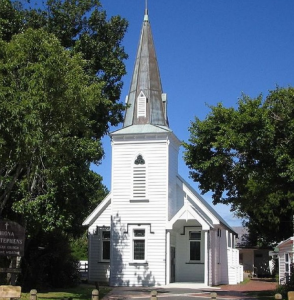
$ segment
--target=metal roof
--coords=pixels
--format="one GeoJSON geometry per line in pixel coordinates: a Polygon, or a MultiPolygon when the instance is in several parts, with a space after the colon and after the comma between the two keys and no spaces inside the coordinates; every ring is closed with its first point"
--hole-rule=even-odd
{"type": "Polygon", "coordinates": [[[166,103],[162,93],[162,88],[158,65],[155,50],[148,13],[146,8],[137,54],[130,89],[127,102],[128,106],[125,116],[123,127],[140,124],[147,124],[163,126],[168,126],[168,122],[166,114],[166,103]],[[138,98],[141,92],[143,92],[146,98],[146,112],[145,116],[137,116],[137,112],[138,98]]]}
{"type": "Polygon", "coordinates": [[[136,134],[138,133],[143,134],[147,134],[152,133],[150,134],[159,133],[166,133],[171,132],[173,131],[169,128],[165,126],[157,126],[149,124],[144,124],[140,125],[136,125],[128,126],[118,130],[111,133],[111,136],[115,135],[124,134],[136,134]]]}

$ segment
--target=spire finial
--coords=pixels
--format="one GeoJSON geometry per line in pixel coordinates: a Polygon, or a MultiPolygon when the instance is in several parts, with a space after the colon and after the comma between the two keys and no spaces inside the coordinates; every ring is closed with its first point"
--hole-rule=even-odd
{"type": "Polygon", "coordinates": [[[144,21],[148,21],[149,20],[148,17],[148,0],[145,0],[145,10],[144,21]]]}

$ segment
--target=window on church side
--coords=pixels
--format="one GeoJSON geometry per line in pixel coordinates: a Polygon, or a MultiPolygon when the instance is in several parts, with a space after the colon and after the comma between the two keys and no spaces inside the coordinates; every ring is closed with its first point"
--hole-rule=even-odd
{"type": "Polygon", "coordinates": [[[217,235],[220,239],[221,237],[221,229],[218,229],[217,231],[217,235]]]}
{"type": "Polygon", "coordinates": [[[291,265],[290,261],[290,257],[289,253],[285,253],[285,276],[289,276],[290,274],[290,263],[291,265]]]}
{"type": "Polygon", "coordinates": [[[145,260],[145,229],[134,229],[133,248],[133,260],[136,261],[141,261],[145,260]]]}
{"type": "Polygon", "coordinates": [[[137,99],[137,117],[146,117],[146,101],[147,99],[143,92],[141,91],[137,99]]]}
{"type": "Polygon", "coordinates": [[[102,231],[102,237],[101,241],[102,243],[102,261],[109,261],[110,259],[110,231],[108,230],[106,231],[102,231]]]}
{"type": "Polygon", "coordinates": [[[235,235],[232,234],[232,248],[235,248],[235,235]]]}
{"type": "Polygon", "coordinates": [[[190,231],[189,234],[190,252],[190,261],[200,261],[201,259],[201,231],[190,231]]]}
{"type": "Polygon", "coordinates": [[[229,232],[226,233],[228,234],[227,237],[228,237],[227,241],[228,245],[227,245],[230,249],[232,246],[232,234],[229,232]]]}
{"type": "Polygon", "coordinates": [[[146,198],[146,169],[145,160],[143,159],[142,155],[138,155],[134,163],[133,170],[133,197],[135,200],[144,199],[146,198]]]}

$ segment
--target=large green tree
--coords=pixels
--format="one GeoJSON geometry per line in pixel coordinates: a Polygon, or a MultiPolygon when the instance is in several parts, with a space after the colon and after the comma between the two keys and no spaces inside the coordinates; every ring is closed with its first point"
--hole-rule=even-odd
{"type": "MultiPolygon", "coordinates": [[[[51,0],[36,7],[22,6],[20,2],[7,0],[0,0],[0,217],[16,221],[26,227],[27,239],[25,255],[22,261],[23,269],[22,279],[25,286],[31,288],[30,284],[37,284],[32,269],[37,270],[42,256],[39,249],[71,265],[71,258],[65,259],[65,253],[50,245],[58,240],[67,245],[70,239],[84,231],[81,227],[82,221],[105,195],[108,190],[102,185],[102,177],[91,171],[91,164],[99,164],[104,154],[100,140],[108,131],[111,125],[117,125],[122,119],[123,105],[119,101],[122,84],[121,78],[125,73],[124,61],[127,57],[121,44],[127,25],[126,21],[118,16],[108,19],[98,0],[75,1],[71,0],[51,0]]],[[[44,266],[42,273],[45,277],[39,279],[39,284],[45,283],[49,285],[68,281],[57,277],[60,272],[50,278],[50,260],[48,266],[44,266]]],[[[69,251],[69,247],[64,247],[63,251],[69,251]]],[[[59,263],[60,270],[65,268],[59,263]]]]}
{"type": "Polygon", "coordinates": [[[185,161],[191,170],[190,174],[194,181],[198,182],[200,188],[203,193],[211,191],[214,204],[221,203],[231,205],[233,211],[239,216],[248,219],[247,223],[252,236],[261,243],[278,242],[293,235],[294,193],[294,88],[278,88],[270,92],[264,100],[262,96],[252,99],[244,95],[239,101],[237,108],[226,108],[221,104],[211,108],[209,115],[202,121],[196,117],[190,128],[190,140],[184,144],[186,150],[185,155],[185,161]]]}
{"type": "Polygon", "coordinates": [[[0,59],[0,214],[4,217],[11,217],[14,213],[22,215],[26,220],[26,225],[32,227],[42,225],[42,230],[49,231],[57,227],[67,228],[73,232],[92,207],[94,198],[101,197],[107,192],[101,184],[101,177],[90,171],[90,164],[98,164],[103,156],[103,151],[100,140],[107,133],[111,125],[117,125],[122,119],[123,104],[119,102],[122,83],[121,79],[125,72],[124,60],[127,56],[121,44],[127,25],[127,21],[117,16],[108,19],[106,13],[102,8],[98,0],[49,0],[36,7],[29,7],[29,3],[6,0],[0,0],[0,36],[1,40],[0,59]],[[34,222],[27,222],[34,213],[34,222]],[[76,205],[80,200],[80,206],[76,205]]]}
{"type": "Polygon", "coordinates": [[[55,228],[60,228],[73,230],[77,222],[81,222],[81,217],[85,216],[91,199],[101,187],[99,176],[90,171],[90,163],[99,161],[104,153],[99,142],[100,136],[94,131],[99,119],[92,119],[93,112],[100,106],[103,108],[108,105],[109,100],[101,95],[103,87],[103,83],[91,82],[91,77],[87,75],[83,69],[84,62],[80,55],[72,55],[62,47],[56,37],[42,30],[35,30],[29,29],[25,33],[16,35],[9,43],[0,41],[0,167],[1,172],[0,182],[0,213],[8,218],[12,211],[21,215],[30,233],[34,230],[50,231],[55,228]]]}
{"type": "Polygon", "coordinates": [[[92,76],[92,80],[104,83],[102,91],[111,102],[103,110],[101,106],[95,112],[95,117],[100,119],[99,125],[97,124],[96,132],[102,136],[109,129],[108,124],[117,125],[122,119],[122,104],[118,102],[122,85],[122,77],[126,72],[124,62],[127,56],[121,43],[128,25],[127,21],[119,16],[113,16],[107,19],[107,15],[105,10],[103,10],[99,0],[47,0],[38,5],[28,4],[29,1],[5,0],[0,0],[0,37],[4,40],[10,40],[15,33],[19,33],[29,28],[38,29],[42,28],[44,30],[55,35],[63,46],[71,53],[80,53],[86,62],[83,67],[87,74],[92,76]]]}

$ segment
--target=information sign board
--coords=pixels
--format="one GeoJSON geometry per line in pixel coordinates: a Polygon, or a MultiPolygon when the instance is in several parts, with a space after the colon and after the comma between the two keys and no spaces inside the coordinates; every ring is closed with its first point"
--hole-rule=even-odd
{"type": "Polygon", "coordinates": [[[23,256],[24,254],[25,233],[25,229],[23,227],[16,223],[12,221],[0,220],[0,255],[3,256],[23,256]]]}

